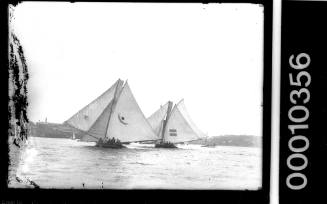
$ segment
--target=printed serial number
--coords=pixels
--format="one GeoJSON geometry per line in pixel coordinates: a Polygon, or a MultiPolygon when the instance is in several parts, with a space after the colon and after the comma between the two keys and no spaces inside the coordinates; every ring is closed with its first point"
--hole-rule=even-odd
{"type": "Polygon", "coordinates": [[[287,161],[287,167],[294,172],[288,175],[286,179],[286,183],[288,187],[293,190],[299,190],[304,188],[307,184],[307,178],[305,174],[301,172],[307,167],[308,163],[308,159],[304,153],[309,147],[309,141],[307,137],[300,132],[310,127],[306,123],[310,115],[310,112],[306,105],[310,100],[310,92],[308,87],[311,83],[311,77],[309,72],[304,71],[310,64],[311,60],[309,55],[305,53],[301,53],[296,56],[294,64],[294,55],[291,55],[289,59],[289,64],[291,68],[298,71],[295,76],[294,73],[289,73],[289,84],[293,89],[290,93],[289,97],[290,101],[293,105],[288,112],[288,118],[290,122],[288,129],[290,130],[291,136],[288,142],[289,150],[293,152],[288,156],[287,161]],[[291,162],[295,160],[301,160],[300,164],[291,162]],[[298,143],[304,144],[299,147],[299,145],[295,146],[294,143],[298,143]],[[305,61],[305,63],[301,62],[305,61]]]}

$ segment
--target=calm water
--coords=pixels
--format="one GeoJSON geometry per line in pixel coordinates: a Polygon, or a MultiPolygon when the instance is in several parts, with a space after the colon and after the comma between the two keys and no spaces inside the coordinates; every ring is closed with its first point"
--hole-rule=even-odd
{"type": "Polygon", "coordinates": [[[138,144],[134,143],[129,145],[124,149],[106,149],[94,147],[94,143],[81,142],[68,139],[46,138],[31,137],[28,142],[27,146],[22,150],[18,160],[10,168],[10,179],[9,187],[29,187],[16,181],[15,176],[17,176],[23,180],[29,179],[35,182],[42,188],[83,188],[83,183],[85,188],[115,188],[119,189],[144,188],[185,189],[257,189],[261,187],[261,148],[236,147],[218,146],[214,148],[202,147],[198,145],[180,145],[178,149],[167,149],[153,148],[153,145],[138,144]]]}

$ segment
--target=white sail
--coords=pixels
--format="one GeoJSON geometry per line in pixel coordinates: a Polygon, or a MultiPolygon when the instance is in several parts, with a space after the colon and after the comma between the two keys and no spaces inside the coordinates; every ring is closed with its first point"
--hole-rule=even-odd
{"type": "Polygon", "coordinates": [[[181,113],[185,119],[189,124],[190,126],[200,138],[205,138],[207,135],[202,132],[195,124],[189,115],[189,113],[187,111],[186,107],[184,103],[184,99],[182,99],[178,104],[177,103],[178,109],[181,113]]]}
{"type": "Polygon", "coordinates": [[[114,138],[118,139],[122,142],[133,142],[138,141],[157,140],[158,138],[152,129],[141,110],[136,101],[131,91],[129,86],[126,82],[116,102],[113,107],[113,110],[110,117],[106,136],[109,138],[114,138]]]}
{"type": "Polygon", "coordinates": [[[123,81],[119,79],[119,80],[106,91],[101,95],[70,118],[65,123],[73,127],[83,131],[88,131],[94,124],[113,99],[114,97],[115,92],[116,88],[121,89],[123,82],[123,81]]]}
{"type": "Polygon", "coordinates": [[[186,119],[184,115],[186,111],[185,106],[183,108],[183,105],[180,106],[181,102],[183,103],[182,101],[176,105],[175,105],[167,122],[164,134],[164,142],[178,143],[183,142],[191,141],[199,139],[201,136],[192,128],[192,124],[189,123],[188,119],[186,119]]]}
{"type": "Polygon", "coordinates": [[[159,137],[157,138],[161,138],[162,134],[163,122],[164,121],[167,114],[168,106],[169,102],[166,103],[166,104],[162,106],[155,112],[149,117],[148,116],[148,121],[156,135],[159,137]]]}
{"type": "Polygon", "coordinates": [[[99,138],[101,138],[105,137],[109,120],[110,115],[113,102],[113,100],[112,100],[109,105],[108,105],[100,116],[86,134],[83,136],[82,141],[98,141],[99,138]]]}

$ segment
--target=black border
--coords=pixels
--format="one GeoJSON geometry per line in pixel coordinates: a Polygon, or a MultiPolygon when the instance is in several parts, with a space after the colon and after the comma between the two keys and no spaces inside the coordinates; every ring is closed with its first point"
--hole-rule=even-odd
{"type": "MultiPolygon", "coordinates": [[[[281,51],[281,66],[280,129],[279,181],[279,201],[281,204],[286,203],[312,203],[313,199],[326,204],[326,198],[327,168],[326,164],[327,146],[327,136],[326,129],[327,121],[326,117],[327,111],[327,99],[326,95],[327,91],[327,70],[326,63],[327,31],[324,27],[327,17],[327,1],[294,1],[286,0],[282,2],[281,51]],[[305,104],[301,101],[304,97],[297,100],[297,105],[303,105],[309,110],[309,116],[307,120],[300,124],[308,124],[308,129],[297,130],[293,135],[287,126],[296,123],[291,121],[288,117],[288,110],[295,105],[290,102],[290,92],[304,87],[291,86],[289,78],[289,73],[294,77],[301,71],[307,71],[311,77],[311,83],[306,87],[310,93],[310,100],[305,104]],[[288,146],[288,141],[295,135],[303,135],[308,139],[309,143],[308,149],[301,153],[307,158],[308,164],[303,170],[297,171],[291,170],[287,165],[287,158],[294,153],[288,146]],[[302,70],[296,70],[291,68],[289,64],[289,58],[292,54],[296,57],[299,53],[306,53],[310,56],[311,62],[308,67],[302,70]],[[301,173],[305,175],[307,179],[307,183],[304,188],[297,190],[293,190],[288,187],[286,183],[286,178],[293,173],[301,173]]],[[[292,163],[299,165],[300,161],[296,162],[294,159],[292,163]]],[[[306,82],[302,78],[301,83],[306,82]]]]}
{"type": "MultiPolygon", "coordinates": [[[[263,96],[263,132],[262,139],[263,143],[262,174],[262,188],[256,191],[230,190],[63,190],[53,189],[49,190],[43,189],[8,189],[6,181],[8,170],[8,156],[4,161],[1,155],[1,187],[0,200],[23,201],[27,201],[58,202],[71,202],[75,201],[84,202],[98,202],[102,199],[110,203],[109,195],[115,195],[115,202],[124,202],[128,201],[146,203],[156,202],[170,203],[174,202],[183,203],[187,202],[206,203],[220,203],[224,202],[229,203],[269,203],[270,181],[271,119],[272,66],[272,0],[225,0],[221,1],[179,2],[182,3],[251,3],[262,4],[264,7],[264,59],[263,96]]],[[[2,23],[1,42],[2,49],[1,56],[3,67],[8,67],[8,46],[8,16],[7,8],[8,4],[17,4],[17,1],[8,1],[1,5],[1,13],[7,18],[1,18],[2,23]]],[[[1,124],[7,125],[2,128],[1,147],[2,155],[8,155],[7,134],[8,127],[7,115],[1,114],[3,121],[1,124]]],[[[8,74],[7,69],[2,69],[1,89],[3,96],[8,96],[8,74]]],[[[2,113],[7,112],[7,100],[3,100],[2,113]]],[[[98,2],[107,2],[99,0],[98,2]]]]}

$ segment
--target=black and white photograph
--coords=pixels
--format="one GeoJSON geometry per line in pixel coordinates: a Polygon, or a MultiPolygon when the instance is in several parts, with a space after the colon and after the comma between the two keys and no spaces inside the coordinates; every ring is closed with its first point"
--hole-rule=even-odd
{"type": "Polygon", "coordinates": [[[154,189],[213,190],[262,190],[263,170],[263,102],[264,66],[264,5],[255,3],[142,3],[76,2],[23,2],[14,6],[9,4],[9,55],[11,67],[9,71],[9,110],[10,114],[8,136],[9,151],[8,188],[75,189],[154,189]],[[26,110],[14,105],[16,101],[26,105],[26,110]],[[23,116],[17,119],[17,112],[24,112],[23,116]]]}

